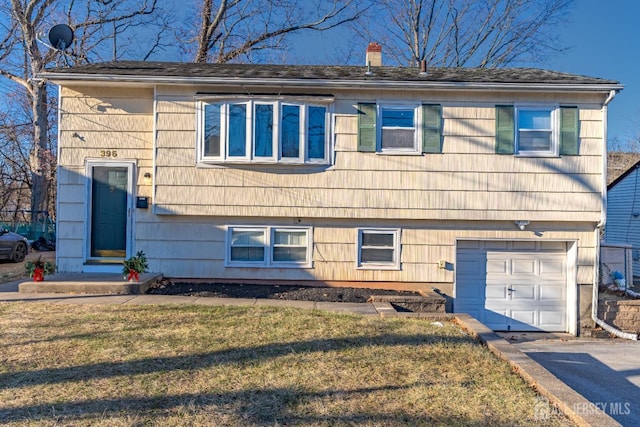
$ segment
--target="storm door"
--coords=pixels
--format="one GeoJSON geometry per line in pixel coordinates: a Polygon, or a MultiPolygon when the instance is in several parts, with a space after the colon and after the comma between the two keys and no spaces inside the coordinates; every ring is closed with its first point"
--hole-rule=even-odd
{"type": "Polygon", "coordinates": [[[132,175],[133,165],[120,163],[116,164],[101,164],[89,165],[90,178],[89,189],[90,194],[89,201],[88,260],[97,261],[117,261],[127,258],[127,253],[131,224],[130,216],[131,210],[131,201],[132,175]]]}

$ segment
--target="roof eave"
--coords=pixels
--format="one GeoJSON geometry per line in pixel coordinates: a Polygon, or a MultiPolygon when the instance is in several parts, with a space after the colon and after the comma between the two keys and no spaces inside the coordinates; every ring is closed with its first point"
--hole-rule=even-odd
{"type": "Polygon", "coordinates": [[[444,82],[427,80],[423,81],[415,80],[389,80],[367,79],[356,80],[340,79],[295,79],[291,78],[281,79],[275,78],[271,79],[227,77],[192,77],[92,74],[54,73],[44,72],[37,75],[40,78],[61,85],[80,82],[105,83],[131,83],[155,85],[160,84],[183,85],[213,85],[230,86],[234,85],[269,86],[340,88],[391,88],[418,89],[422,88],[447,90],[454,89],[489,90],[497,90],[572,91],[619,91],[625,87],[620,84],[604,83],[600,84],[590,83],[528,83],[468,82],[444,82]]]}

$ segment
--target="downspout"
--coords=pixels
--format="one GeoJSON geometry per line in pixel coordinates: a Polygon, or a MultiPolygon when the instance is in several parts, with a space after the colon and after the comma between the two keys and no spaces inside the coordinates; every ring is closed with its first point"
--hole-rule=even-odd
{"type": "Polygon", "coordinates": [[[638,341],[638,335],[621,331],[609,325],[597,317],[598,313],[598,295],[600,268],[600,234],[606,223],[607,193],[607,143],[608,105],[618,92],[615,90],[611,90],[602,107],[603,125],[603,164],[601,205],[602,207],[601,218],[594,231],[596,244],[595,265],[592,298],[592,320],[599,326],[607,332],[620,338],[634,340],[638,341]]]}

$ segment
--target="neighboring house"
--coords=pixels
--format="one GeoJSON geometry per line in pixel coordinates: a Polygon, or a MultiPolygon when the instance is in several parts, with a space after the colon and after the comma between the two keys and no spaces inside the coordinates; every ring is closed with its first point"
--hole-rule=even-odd
{"type": "Polygon", "coordinates": [[[640,160],[630,167],[621,175],[608,185],[607,194],[607,220],[605,228],[605,241],[614,244],[627,244],[632,246],[632,252],[633,276],[640,276],[640,164],[640,160]]]}
{"type": "Polygon", "coordinates": [[[580,325],[589,325],[591,290],[595,279],[599,226],[604,218],[604,178],[607,104],[623,86],[614,81],[535,69],[409,68],[382,67],[374,52],[367,60],[371,67],[117,62],[53,69],[39,76],[60,85],[57,266],[63,272],[121,271],[121,260],[141,249],[147,254],[151,269],[169,277],[232,281],[265,281],[429,290],[433,287],[452,297],[454,311],[471,313],[494,329],[567,331],[578,334],[580,325]]]}

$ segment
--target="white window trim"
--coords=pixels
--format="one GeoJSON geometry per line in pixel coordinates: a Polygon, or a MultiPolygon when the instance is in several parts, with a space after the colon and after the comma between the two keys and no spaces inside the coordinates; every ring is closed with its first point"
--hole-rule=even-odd
{"type": "MultiPolygon", "coordinates": [[[[306,126],[308,115],[308,105],[299,103],[284,101],[277,102],[278,108],[278,119],[277,123],[274,116],[274,121],[279,127],[279,133],[277,137],[278,155],[278,162],[283,163],[292,163],[296,164],[300,163],[304,163],[306,155],[308,142],[307,137],[306,126]],[[285,106],[293,106],[298,107],[299,115],[299,124],[298,128],[299,142],[299,152],[298,157],[283,157],[282,138],[282,130],[281,121],[282,111],[285,106]]],[[[325,134],[325,148],[326,146],[326,132],[325,134]]]]}
{"type": "Polygon", "coordinates": [[[251,129],[251,138],[248,138],[249,149],[251,150],[250,155],[252,159],[257,159],[258,161],[271,162],[276,162],[276,156],[278,152],[280,121],[280,112],[272,102],[268,102],[264,100],[254,100],[251,110],[252,112],[252,119],[250,123],[251,129]],[[253,119],[253,114],[257,105],[271,105],[273,110],[272,148],[272,155],[269,157],[256,156],[255,153],[256,142],[255,131],[255,127],[256,123],[253,119]]]}
{"type": "Polygon", "coordinates": [[[357,228],[356,247],[356,269],[377,270],[400,270],[401,266],[401,229],[397,228],[390,229],[384,228],[357,228]],[[389,263],[385,263],[381,262],[377,263],[369,262],[363,263],[361,259],[362,239],[362,233],[392,234],[394,236],[393,255],[393,262],[389,263]]]}
{"type": "Polygon", "coordinates": [[[251,155],[252,137],[245,139],[245,156],[231,156],[229,152],[228,133],[228,121],[230,117],[230,105],[245,105],[245,134],[253,136],[253,130],[251,125],[253,122],[253,104],[246,102],[232,102],[230,103],[221,104],[221,112],[222,116],[228,118],[225,120],[221,120],[221,144],[225,144],[221,148],[221,152],[224,152],[224,157],[233,161],[248,161],[251,155]]]}
{"type": "Polygon", "coordinates": [[[560,110],[559,105],[555,104],[554,105],[528,104],[517,104],[515,107],[515,115],[514,119],[515,123],[515,156],[520,157],[559,157],[560,124],[559,119],[560,110]],[[551,145],[550,150],[544,150],[540,151],[536,150],[520,150],[519,145],[520,136],[519,115],[521,110],[525,110],[529,111],[533,110],[548,111],[550,112],[551,125],[551,145]]]}
{"type": "Polygon", "coordinates": [[[409,154],[422,154],[422,118],[421,103],[391,102],[376,102],[376,152],[379,154],[400,154],[404,155],[409,154]],[[414,109],[414,144],[413,148],[382,148],[382,119],[383,121],[382,112],[383,109],[400,109],[405,110],[410,109],[414,109]]]}
{"type": "Polygon", "coordinates": [[[271,226],[239,226],[236,225],[227,227],[225,243],[225,260],[224,267],[265,268],[312,268],[313,238],[313,227],[271,226]],[[265,256],[263,261],[231,261],[231,242],[233,230],[252,231],[262,231],[265,239],[265,256]],[[274,235],[275,231],[305,231],[307,236],[306,260],[301,262],[289,261],[273,261],[274,235]]]}
{"type": "Polygon", "coordinates": [[[295,100],[257,97],[249,99],[232,98],[200,100],[196,101],[196,163],[201,164],[275,164],[298,165],[329,165],[331,157],[332,137],[332,106],[322,102],[296,102],[295,100]],[[298,158],[283,158],[281,146],[281,113],[283,105],[295,105],[300,107],[300,151],[298,158]],[[257,104],[268,104],[273,105],[273,149],[271,157],[259,157],[254,155],[255,141],[255,133],[254,110],[257,104]],[[235,104],[246,104],[246,125],[246,156],[229,157],[228,130],[228,117],[229,106],[235,104]],[[227,117],[220,120],[221,146],[221,156],[207,156],[204,152],[204,138],[205,108],[206,104],[220,104],[222,117],[227,117]],[[320,107],[325,109],[325,123],[324,154],[323,159],[307,157],[309,151],[307,133],[309,107],[320,107]]]}

